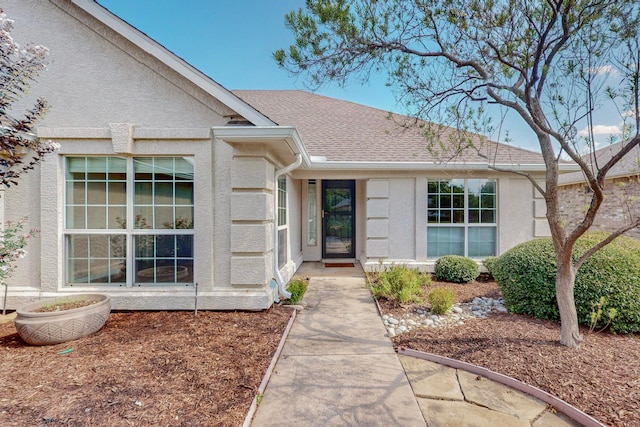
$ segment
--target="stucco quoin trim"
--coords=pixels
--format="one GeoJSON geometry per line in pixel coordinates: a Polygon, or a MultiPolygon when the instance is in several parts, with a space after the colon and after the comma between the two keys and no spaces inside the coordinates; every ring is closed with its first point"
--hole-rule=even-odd
{"type": "Polygon", "coordinates": [[[450,367],[456,369],[461,369],[471,373],[481,375],[487,378],[532,396],[550,405],[568,417],[586,427],[607,427],[594,418],[560,399],[540,389],[510,377],[495,372],[488,369],[450,358],[433,354],[400,347],[398,353],[406,356],[418,358],[450,367]]]}

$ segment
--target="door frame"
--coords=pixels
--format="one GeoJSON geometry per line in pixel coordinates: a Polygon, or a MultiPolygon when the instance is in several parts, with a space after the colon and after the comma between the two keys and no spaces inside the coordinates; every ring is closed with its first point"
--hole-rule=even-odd
{"type": "Polygon", "coordinates": [[[348,259],[355,258],[356,248],[356,184],[355,180],[322,180],[321,191],[321,223],[322,249],[322,258],[346,258],[348,259]],[[325,213],[326,209],[326,190],[331,188],[346,188],[350,190],[351,194],[351,204],[350,208],[351,220],[351,249],[349,253],[332,253],[328,254],[326,248],[326,217],[325,213]]]}

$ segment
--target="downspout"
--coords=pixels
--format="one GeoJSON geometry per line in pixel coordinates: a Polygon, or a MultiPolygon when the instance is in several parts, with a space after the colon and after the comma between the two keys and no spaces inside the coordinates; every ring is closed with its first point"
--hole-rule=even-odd
{"type": "MultiPolygon", "coordinates": [[[[278,217],[279,213],[278,206],[278,179],[283,175],[288,173],[293,170],[298,168],[302,163],[302,154],[296,154],[296,160],[291,164],[275,171],[274,181],[275,189],[273,196],[274,200],[274,217],[273,221],[274,235],[274,245],[273,268],[276,281],[278,285],[279,293],[283,298],[288,299],[291,297],[291,293],[286,290],[284,281],[279,270],[279,254],[278,227],[278,217]]],[[[280,301],[278,293],[277,291],[275,297],[275,303],[280,301]]]]}

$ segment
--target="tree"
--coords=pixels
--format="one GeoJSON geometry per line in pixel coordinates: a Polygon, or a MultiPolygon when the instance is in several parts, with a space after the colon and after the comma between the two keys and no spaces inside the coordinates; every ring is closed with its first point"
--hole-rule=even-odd
{"type": "Polygon", "coordinates": [[[48,53],[48,49],[39,45],[33,45],[22,48],[12,39],[11,32],[13,25],[13,21],[7,18],[6,14],[0,9],[0,187],[7,187],[18,184],[18,178],[24,173],[30,170],[43,159],[44,155],[59,148],[58,144],[50,141],[42,141],[34,133],[35,122],[46,113],[48,103],[43,99],[38,99],[33,107],[26,112],[22,118],[13,117],[12,105],[27,93],[31,83],[45,67],[45,59],[48,53]]]}
{"type": "MultiPolygon", "coordinates": [[[[472,132],[493,130],[486,104],[493,104],[522,118],[536,137],[546,166],[545,186],[541,185],[531,176],[521,171],[508,171],[526,176],[544,197],[557,263],[556,292],[562,323],[561,344],[577,348],[583,339],[579,331],[573,293],[576,270],[589,256],[627,230],[640,225],[640,218],[636,217],[574,261],[572,255],[575,242],[592,224],[602,201],[607,172],[640,142],[639,78],[640,70],[638,20],[640,6],[632,0],[306,0],[306,10],[291,11],[285,18],[295,37],[295,44],[275,52],[274,57],[281,66],[296,75],[305,74],[312,85],[318,86],[331,80],[345,85],[353,76],[367,80],[371,72],[384,72],[388,77],[388,83],[416,118],[430,122],[449,123],[461,130],[459,140],[446,143],[456,145],[454,151],[479,148],[468,135],[472,132]],[[591,130],[605,100],[619,108],[625,118],[625,141],[618,152],[603,163],[585,161],[581,154],[594,153],[596,146],[592,131],[582,138],[577,129],[582,124],[591,130]],[[576,227],[565,228],[560,213],[558,178],[560,163],[568,159],[578,164],[592,193],[589,207],[576,227]],[[621,82],[609,88],[605,85],[617,75],[621,82]]],[[[428,128],[426,134],[433,149],[439,146],[437,126],[428,128]]]]}

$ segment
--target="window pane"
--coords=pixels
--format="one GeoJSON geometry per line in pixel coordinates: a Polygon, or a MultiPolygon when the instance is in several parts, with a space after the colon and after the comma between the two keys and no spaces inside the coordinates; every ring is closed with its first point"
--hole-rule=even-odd
{"type": "Polygon", "coordinates": [[[193,282],[193,236],[187,235],[158,235],[156,236],[137,236],[136,261],[136,282],[147,283],[164,283],[193,282]]]}
{"type": "Polygon", "coordinates": [[[464,255],[464,227],[429,227],[427,230],[427,256],[431,258],[437,258],[446,255],[464,255]]]}
{"type": "Polygon", "coordinates": [[[177,182],[175,185],[175,201],[176,205],[193,205],[194,200],[193,199],[193,183],[187,182],[177,182]]]}
{"type": "Polygon", "coordinates": [[[480,210],[476,209],[472,210],[469,210],[468,215],[468,222],[471,223],[479,223],[480,221],[480,210]]]}
{"type": "Polygon", "coordinates": [[[154,176],[155,180],[167,180],[172,181],[174,176],[174,165],[173,158],[154,158],[154,176]]]}
{"type": "Polygon", "coordinates": [[[95,235],[75,235],[67,236],[68,254],[68,282],[73,283],[121,283],[126,280],[125,259],[124,261],[126,236],[122,235],[95,235]]]}
{"type": "Polygon", "coordinates": [[[165,205],[169,205],[173,204],[173,183],[160,182],[162,183],[155,183],[154,202],[156,205],[160,204],[165,205]]]}
{"type": "Polygon", "coordinates": [[[154,229],[170,229],[174,228],[174,224],[173,217],[174,212],[173,207],[169,206],[157,206],[154,210],[155,215],[154,224],[154,229]]]}
{"type": "Polygon", "coordinates": [[[87,204],[91,205],[106,204],[106,193],[107,195],[106,186],[106,182],[89,182],[87,185],[87,204]]]}
{"type": "Polygon", "coordinates": [[[87,221],[88,219],[87,228],[90,229],[107,229],[106,225],[107,211],[105,206],[87,206],[87,221]]]}
{"type": "Polygon", "coordinates": [[[481,223],[487,224],[491,224],[496,223],[496,219],[495,210],[482,210],[481,215],[481,223]]]}
{"type": "Polygon", "coordinates": [[[495,208],[495,196],[493,195],[482,195],[481,201],[482,205],[481,205],[483,209],[491,209],[495,208]]]}
{"type": "Polygon", "coordinates": [[[176,215],[175,224],[174,222],[173,228],[180,229],[193,229],[193,207],[176,207],[175,211],[176,215]]]}
{"type": "Polygon", "coordinates": [[[308,228],[307,245],[317,245],[317,186],[315,180],[308,180],[307,203],[308,228]]]}
{"type": "Polygon", "coordinates": [[[126,182],[110,182],[108,188],[109,188],[108,195],[108,203],[111,205],[126,205],[126,182]]]}
{"type": "Polygon", "coordinates": [[[151,182],[135,182],[135,204],[151,204],[153,201],[153,187],[151,182]]]}
{"type": "Polygon", "coordinates": [[[279,268],[281,268],[286,264],[287,260],[287,229],[283,229],[278,231],[278,254],[279,268]]]}
{"type": "Polygon", "coordinates": [[[496,227],[469,227],[468,234],[469,241],[468,246],[468,256],[482,258],[489,256],[494,256],[496,253],[496,227]]]}

